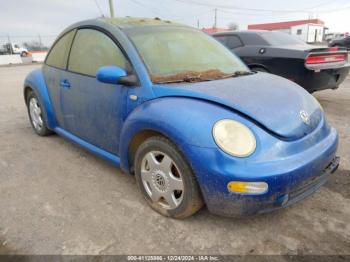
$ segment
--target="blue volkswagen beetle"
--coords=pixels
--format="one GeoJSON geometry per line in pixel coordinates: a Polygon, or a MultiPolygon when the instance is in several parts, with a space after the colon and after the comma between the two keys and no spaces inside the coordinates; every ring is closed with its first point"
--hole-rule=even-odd
{"type": "Polygon", "coordinates": [[[205,204],[212,213],[231,216],[248,215],[263,213],[294,204],[315,192],[337,168],[339,160],[336,156],[338,137],[336,130],[328,125],[319,103],[301,87],[290,81],[270,74],[251,72],[240,60],[221,44],[209,36],[192,28],[157,19],[122,18],[118,19],[100,19],[81,22],[67,28],[58,38],[49,52],[42,68],[29,73],[24,84],[24,96],[32,126],[38,135],[44,136],[56,133],[120,167],[126,172],[134,174],[140,190],[151,207],[162,215],[177,218],[185,218],[195,213],[205,204]]]}

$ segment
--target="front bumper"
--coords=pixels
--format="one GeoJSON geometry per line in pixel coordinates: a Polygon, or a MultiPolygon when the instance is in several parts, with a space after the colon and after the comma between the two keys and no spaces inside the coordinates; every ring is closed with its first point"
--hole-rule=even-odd
{"type": "Polygon", "coordinates": [[[241,216],[259,214],[268,212],[294,204],[309,196],[320,188],[337,168],[339,164],[339,158],[335,157],[338,143],[338,136],[335,129],[331,129],[327,136],[317,143],[313,145],[308,149],[286,157],[267,156],[263,161],[251,161],[247,158],[236,161],[231,157],[223,153],[218,149],[211,148],[189,147],[186,154],[190,154],[191,164],[200,185],[205,201],[210,212],[220,215],[229,216],[241,216]],[[270,187],[266,193],[259,195],[248,195],[233,193],[227,190],[227,184],[231,181],[260,182],[266,182],[270,187]]]}
{"type": "Polygon", "coordinates": [[[313,177],[295,188],[291,189],[291,191],[283,195],[276,199],[275,203],[271,204],[271,206],[261,210],[257,213],[267,213],[278,209],[287,207],[299,202],[304,199],[311,195],[315,192],[325,183],[326,183],[332,173],[333,173],[337,170],[339,165],[340,159],[339,157],[335,157],[332,161],[320,174],[313,177]]]}

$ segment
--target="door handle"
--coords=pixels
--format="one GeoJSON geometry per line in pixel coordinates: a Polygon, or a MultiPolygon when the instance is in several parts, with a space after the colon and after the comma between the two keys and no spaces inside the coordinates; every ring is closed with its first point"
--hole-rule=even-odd
{"type": "Polygon", "coordinates": [[[69,89],[71,87],[69,81],[66,79],[60,81],[60,86],[64,88],[69,89]]]}

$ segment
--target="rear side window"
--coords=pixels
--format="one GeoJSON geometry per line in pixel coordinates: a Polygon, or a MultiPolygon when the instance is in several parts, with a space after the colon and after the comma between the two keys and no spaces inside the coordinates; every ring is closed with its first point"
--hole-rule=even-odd
{"type": "Polygon", "coordinates": [[[243,46],[243,45],[240,39],[239,38],[239,37],[233,35],[229,35],[228,37],[227,35],[226,46],[230,49],[234,49],[238,47],[243,46]]]}
{"type": "Polygon", "coordinates": [[[280,32],[263,32],[265,33],[261,33],[261,37],[266,41],[272,46],[276,46],[293,45],[304,45],[307,44],[303,41],[299,39],[294,36],[290,35],[286,33],[280,32]]]}
{"type": "Polygon", "coordinates": [[[227,37],[225,36],[215,36],[213,37],[224,45],[226,46],[226,41],[227,37]]]}
{"type": "Polygon", "coordinates": [[[58,40],[51,50],[46,60],[47,65],[62,69],[66,69],[66,67],[69,51],[75,32],[75,30],[73,30],[66,34],[58,40]]]}
{"type": "Polygon", "coordinates": [[[105,34],[99,31],[92,29],[81,29],[77,32],[71,51],[69,61],[68,70],[73,72],[96,77],[96,72],[100,67],[110,65],[115,65],[125,69],[127,64],[127,60],[118,46],[112,39],[105,34]]]}
{"type": "Polygon", "coordinates": [[[270,44],[263,38],[258,34],[254,33],[245,33],[240,35],[243,41],[246,46],[257,46],[255,45],[261,46],[265,46],[270,44]]]}

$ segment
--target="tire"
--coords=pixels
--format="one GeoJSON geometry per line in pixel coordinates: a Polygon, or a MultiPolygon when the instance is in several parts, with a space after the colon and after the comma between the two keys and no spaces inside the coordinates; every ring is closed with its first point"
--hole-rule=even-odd
{"type": "Polygon", "coordinates": [[[157,212],[162,215],[173,218],[182,219],[190,216],[196,213],[204,205],[199,187],[193,172],[185,159],[172,142],[165,138],[160,136],[154,136],[144,141],[136,151],[134,164],[135,170],[136,181],[140,190],[148,204],[157,212]]]}
{"type": "Polygon", "coordinates": [[[28,53],[26,52],[22,52],[21,55],[21,57],[27,57],[28,55],[28,53]]]}
{"type": "Polygon", "coordinates": [[[262,72],[269,73],[269,71],[262,67],[252,67],[251,70],[257,72],[262,72]]]}
{"type": "Polygon", "coordinates": [[[41,109],[42,107],[37,97],[33,91],[30,91],[27,96],[26,99],[27,109],[30,122],[32,127],[36,133],[40,136],[47,136],[52,134],[53,132],[52,131],[48,129],[45,118],[44,117],[41,109]]]}

